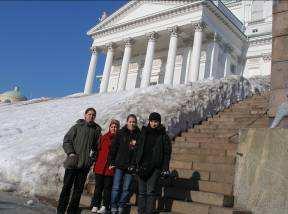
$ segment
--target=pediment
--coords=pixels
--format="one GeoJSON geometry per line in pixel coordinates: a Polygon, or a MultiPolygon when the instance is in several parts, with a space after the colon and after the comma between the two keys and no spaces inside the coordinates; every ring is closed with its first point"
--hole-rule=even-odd
{"type": "Polygon", "coordinates": [[[140,20],[150,16],[160,14],[167,11],[172,10],[185,5],[191,3],[191,1],[179,0],[172,1],[170,0],[140,0],[138,1],[131,1],[125,5],[108,17],[103,21],[98,24],[90,30],[89,30],[87,34],[90,35],[95,33],[99,30],[101,30],[115,26],[135,21],[136,20],[140,20]]]}

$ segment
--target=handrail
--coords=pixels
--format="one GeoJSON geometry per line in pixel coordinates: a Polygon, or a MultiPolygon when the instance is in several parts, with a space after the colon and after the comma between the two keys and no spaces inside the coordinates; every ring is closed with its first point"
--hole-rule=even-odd
{"type": "MultiPolygon", "coordinates": [[[[254,120],[251,122],[247,124],[248,129],[249,127],[250,126],[258,120],[268,113],[269,109],[268,109],[263,113],[258,116],[260,117],[258,117],[254,120]]],[[[239,136],[239,130],[237,133],[233,134],[233,135],[228,137],[229,142],[231,139],[232,138],[236,136],[239,136]]]]}

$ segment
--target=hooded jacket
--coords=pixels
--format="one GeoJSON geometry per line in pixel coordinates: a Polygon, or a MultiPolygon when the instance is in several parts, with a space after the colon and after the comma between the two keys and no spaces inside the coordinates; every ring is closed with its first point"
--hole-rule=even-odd
{"type": "Polygon", "coordinates": [[[118,131],[115,138],[112,142],[112,145],[109,156],[109,165],[115,166],[118,168],[125,170],[129,167],[135,165],[136,151],[138,143],[140,140],[140,134],[141,134],[140,130],[137,126],[136,129],[131,132],[127,127],[126,125],[118,131]],[[131,145],[131,144],[132,139],[136,141],[136,145],[131,145]]]}
{"type": "Polygon", "coordinates": [[[63,144],[63,148],[66,154],[68,155],[72,153],[76,154],[78,157],[78,163],[77,168],[89,168],[91,163],[90,156],[91,151],[96,151],[99,138],[101,134],[101,130],[102,130],[100,126],[94,122],[88,123],[83,119],[79,119],[74,126],[73,125],[64,137],[63,144]]]}

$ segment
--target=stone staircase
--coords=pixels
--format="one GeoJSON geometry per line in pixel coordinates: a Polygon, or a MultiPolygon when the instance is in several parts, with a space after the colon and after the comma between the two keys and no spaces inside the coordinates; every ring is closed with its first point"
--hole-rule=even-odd
{"type": "MultiPolygon", "coordinates": [[[[184,132],[173,141],[172,157],[170,167],[176,177],[162,181],[162,194],[157,204],[159,210],[174,213],[188,214],[192,213],[199,214],[249,214],[250,212],[232,208],[234,204],[233,190],[235,163],[239,129],[251,127],[268,127],[268,119],[266,115],[268,107],[268,93],[260,95],[256,95],[246,100],[235,104],[198,125],[184,132]]],[[[86,189],[86,194],[82,198],[82,204],[88,206],[90,202],[90,196],[93,192],[94,186],[93,182],[88,182],[86,189]]],[[[134,205],[136,200],[134,196],[131,201],[134,205]]],[[[135,206],[130,213],[136,213],[135,206]]]]}
{"type": "Polygon", "coordinates": [[[217,214],[247,214],[250,212],[233,209],[234,200],[233,191],[234,176],[238,135],[239,129],[251,127],[268,127],[268,119],[266,115],[268,108],[268,94],[258,95],[241,102],[235,104],[229,108],[212,117],[177,137],[173,143],[172,158],[170,168],[179,175],[167,188],[165,198],[172,200],[171,205],[172,213],[178,213],[217,214]]]}

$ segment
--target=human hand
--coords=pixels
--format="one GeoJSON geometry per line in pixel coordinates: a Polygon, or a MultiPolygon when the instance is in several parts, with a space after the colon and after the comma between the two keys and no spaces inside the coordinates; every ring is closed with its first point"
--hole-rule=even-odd
{"type": "Polygon", "coordinates": [[[76,156],[76,154],[74,153],[70,153],[69,156],[71,157],[72,156],[76,156]]]}
{"type": "Polygon", "coordinates": [[[136,145],[136,140],[133,140],[129,143],[134,146],[136,145]]]}
{"type": "Polygon", "coordinates": [[[115,168],[115,166],[110,165],[109,168],[111,170],[115,168]]]}

